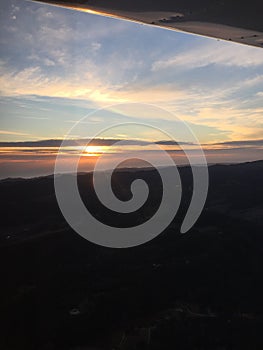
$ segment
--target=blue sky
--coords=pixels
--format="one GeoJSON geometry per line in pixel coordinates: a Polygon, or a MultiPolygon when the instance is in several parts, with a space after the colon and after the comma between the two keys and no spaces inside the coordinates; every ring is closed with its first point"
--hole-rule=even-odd
{"type": "MultiPolygon", "coordinates": [[[[201,143],[212,143],[228,141],[263,139],[263,49],[251,47],[176,32],[130,22],[93,15],[26,1],[1,0],[1,32],[0,36],[1,48],[0,68],[1,114],[0,137],[1,141],[33,140],[53,138],[62,138],[75,121],[99,108],[117,103],[153,103],[173,113],[190,124],[201,143]]],[[[107,108],[101,113],[86,118],[87,128],[76,136],[92,136],[103,128],[118,122],[141,122],[160,127],[168,132],[176,126],[172,116],[166,112],[164,117],[161,113],[143,114],[143,106],[141,111],[132,109],[124,114],[113,108],[107,108]]],[[[128,137],[137,137],[131,133],[128,137]]]]}

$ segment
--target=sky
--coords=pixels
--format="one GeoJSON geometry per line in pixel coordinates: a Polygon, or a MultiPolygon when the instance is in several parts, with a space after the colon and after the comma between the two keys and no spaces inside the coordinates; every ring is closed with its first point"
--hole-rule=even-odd
{"type": "MultiPolygon", "coordinates": [[[[63,139],[75,122],[83,119],[73,138],[92,137],[116,123],[141,123],[154,126],[172,135],[176,129],[176,141],[191,142],[185,133],[178,130],[177,118],[187,123],[199,141],[209,152],[209,161],[231,162],[262,159],[263,121],[263,49],[186,34],[136,23],[89,14],[23,0],[0,0],[0,42],[1,46],[0,67],[0,142],[10,142],[9,147],[16,146],[11,142],[63,139]],[[213,158],[217,150],[218,158],[213,158]]],[[[21,173],[21,169],[31,162],[33,152],[23,152],[21,145],[19,151],[0,148],[0,163],[3,169],[0,177],[35,174],[40,172],[27,171],[21,173]]],[[[150,140],[156,139],[157,135],[150,134],[147,128],[130,128],[116,133],[108,133],[107,137],[150,140]]],[[[42,168],[38,152],[35,167],[42,168]]],[[[52,171],[50,166],[46,172],[52,171]]]]}

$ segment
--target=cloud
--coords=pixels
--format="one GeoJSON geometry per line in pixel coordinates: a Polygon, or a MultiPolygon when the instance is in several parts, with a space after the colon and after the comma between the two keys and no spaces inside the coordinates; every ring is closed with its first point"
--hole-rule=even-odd
{"type": "MultiPolygon", "coordinates": [[[[20,148],[27,147],[33,147],[31,148],[40,147],[60,147],[63,140],[61,139],[50,139],[46,140],[31,141],[9,142],[0,142],[0,147],[22,147],[20,148]]],[[[121,139],[101,139],[97,138],[97,139],[82,138],[80,139],[76,139],[66,140],[64,144],[64,146],[85,146],[88,142],[93,141],[89,144],[91,145],[102,146],[110,146],[119,141],[121,141],[121,139]]],[[[141,140],[125,140],[127,143],[127,145],[143,145],[148,144],[148,142],[141,140]]]]}
{"type": "Polygon", "coordinates": [[[244,140],[234,141],[230,141],[219,143],[213,144],[216,145],[221,146],[221,145],[225,146],[240,147],[240,146],[244,147],[248,147],[253,146],[251,147],[258,146],[263,146],[263,139],[259,139],[257,140],[244,140]]]}
{"type": "MultiPolygon", "coordinates": [[[[174,101],[190,97],[191,93],[178,88],[173,84],[157,84],[153,86],[135,83],[128,84],[124,82],[116,84],[102,74],[101,69],[88,59],[80,64],[81,68],[66,75],[62,76],[56,72],[53,74],[47,74],[41,66],[31,66],[19,71],[4,69],[0,78],[1,92],[2,96],[24,96],[33,95],[68,98],[74,99],[88,99],[101,104],[110,103],[133,102],[135,101],[149,103],[153,101],[157,102],[174,101]]],[[[114,75],[115,68],[109,68],[110,74],[114,75]]]]}
{"type": "Polygon", "coordinates": [[[97,52],[99,49],[100,51],[101,45],[102,47],[101,43],[97,42],[93,42],[91,45],[92,52],[97,52]]]}
{"type": "Polygon", "coordinates": [[[0,135],[11,135],[22,136],[26,136],[30,134],[27,133],[19,132],[7,130],[0,130],[0,135]]]}
{"type": "MultiPolygon", "coordinates": [[[[92,138],[94,139],[88,138],[80,138],[72,139],[64,141],[64,146],[85,146],[88,142],[90,145],[101,146],[113,146],[116,142],[125,141],[125,145],[130,146],[130,145],[135,146],[147,146],[153,143],[142,139],[130,139],[126,136],[123,138],[92,138]]],[[[61,139],[47,139],[45,140],[29,141],[7,142],[0,142],[0,147],[4,148],[7,147],[17,147],[21,148],[28,147],[32,148],[45,147],[60,147],[63,140],[61,139]]],[[[184,142],[179,142],[171,140],[167,141],[168,140],[161,140],[153,142],[156,144],[169,147],[170,146],[187,145],[194,146],[194,143],[184,142]]]]}
{"type": "MultiPolygon", "coordinates": [[[[124,135],[124,138],[93,138],[95,139],[87,138],[82,138],[70,139],[65,141],[64,146],[84,146],[88,143],[94,146],[113,146],[116,142],[125,141],[125,145],[130,146],[142,146],[149,147],[152,143],[148,141],[141,139],[130,139],[124,135]]],[[[229,141],[213,143],[203,144],[206,150],[212,150],[216,151],[220,149],[222,150],[233,149],[242,149],[263,147],[263,139],[259,139],[255,140],[251,140],[229,141]]],[[[4,148],[6,147],[31,148],[54,147],[60,147],[63,140],[61,139],[48,139],[44,140],[30,141],[6,142],[0,142],[0,147],[4,148]]],[[[158,140],[153,143],[168,147],[167,149],[173,150],[170,146],[177,146],[184,145],[191,146],[195,147],[195,144],[191,142],[179,142],[172,140],[158,140]]],[[[13,134],[18,135],[25,135],[27,134],[15,133],[13,134]]],[[[0,130],[0,134],[3,133],[9,133],[0,130]]]]}
{"type": "Polygon", "coordinates": [[[178,67],[185,70],[194,69],[209,66],[207,65],[232,66],[243,68],[255,67],[263,65],[263,57],[261,48],[253,48],[236,44],[215,41],[208,44],[202,45],[178,54],[167,59],[155,61],[152,65],[152,70],[154,72],[167,69],[174,69],[178,67]]]}
{"type": "Polygon", "coordinates": [[[45,117],[30,116],[20,116],[18,117],[24,119],[37,120],[35,121],[44,120],[48,120],[51,118],[45,117]]]}

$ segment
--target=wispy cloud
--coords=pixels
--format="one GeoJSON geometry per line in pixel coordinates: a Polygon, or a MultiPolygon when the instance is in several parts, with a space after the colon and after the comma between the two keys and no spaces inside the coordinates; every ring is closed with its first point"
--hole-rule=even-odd
{"type": "Polygon", "coordinates": [[[258,48],[256,49],[236,44],[221,42],[215,42],[215,41],[208,44],[202,45],[178,54],[167,59],[155,61],[152,66],[152,71],[157,71],[165,69],[180,68],[185,70],[204,67],[209,65],[230,66],[240,67],[245,68],[263,65],[263,60],[262,49],[258,48]]]}
{"type": "Polygon", "coordinates": [[[19,132],[7,130],[0,130],[0,135],[9,135],[22,136],[26,136],[30,134],[27,133],[19,132]]]}
{"type": "Polygon", "coordinates": [[[30,116],[20,116],[21,119],[27,119],[39,121],[40,120],[48,120],[51,118],[45,117],[30,116]]]}

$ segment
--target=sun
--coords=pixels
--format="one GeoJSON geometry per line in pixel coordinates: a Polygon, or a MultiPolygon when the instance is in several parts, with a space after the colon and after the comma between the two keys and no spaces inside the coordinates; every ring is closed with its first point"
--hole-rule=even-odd
{"type": "Polygon", "coordinates": [[[88,146],[85,148],[84,155],[89,156],[97,156],[102,153],[103,153],[102,147],[98,146],[88,146]]]}

